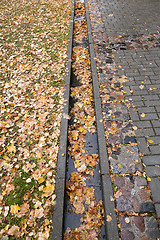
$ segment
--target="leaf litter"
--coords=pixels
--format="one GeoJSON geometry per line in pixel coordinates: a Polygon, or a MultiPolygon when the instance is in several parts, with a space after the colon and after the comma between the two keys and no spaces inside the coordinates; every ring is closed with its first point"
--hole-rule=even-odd
{"type": "Polygon", "coordinates": [[[71,123],[69,126],[68,139],[69,142],[68,153],[74,161],[73,161],[76,171],[70,173],[70,177],[66,184],[66,193],[72,207],[72,211],[77,214],[82,214],[80,226],[72,230],[68,227],[64,234],[64,239],[99,239],[101,231],[101,227],[103,224],[104,212],[102,200],[97,201],[95,197],[95,188],[86,186],[86,180],[94,176],[94,171],[99,162],[98,154],[89,154],[85,148],[85,137],[87,133],[92,134],[96,132],[95,114],[94,107],[94,103],[92,81],[90,63],[89,48],[84,43],[88,40],[87,29],[87,25],[85,15],[85,6],[84,2],[75,2],[75,19],[80,19],[74,22],[74,44],[72,58],[72,67],[75,75],[80,84],[71,88],[71,96],[74,101],[74,105],[70,111],[71,123]]]}
{"type": "Polygon", "coordinates": [[[0,51],[1,67],[0,83],[1,87],[0,92],[1,113],[0,118],[0,176],[1,180],[0,199],[0,237],[8,239],[49,239],[51,232],[52,218],[55,202],[55,185],[56,165],[62,108],[63,103],[64,81],[66,57],[69,28],[69,22],[71,11],[71,1],[66,0],[64,1],[59,0],[55,2],[51,1],[37,0],[26,1],[14,0],[8,1],[2,0],[0,5],[1,39],[0,51]]]}

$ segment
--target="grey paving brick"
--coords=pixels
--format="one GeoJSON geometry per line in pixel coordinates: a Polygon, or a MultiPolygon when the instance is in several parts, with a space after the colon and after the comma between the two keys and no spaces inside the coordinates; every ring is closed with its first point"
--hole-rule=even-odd
{"type": "Polygon", "coordinates": [[[160,135],[160,128],[154,128],[154,130],[156,134],[156,135],[160,135]]]}
{"type": "Polygon", "coordinates": [[[133,121],[133,125],[137,126],[139,128],[151,128],[152,126],[150,122],[151,121],[146,121],[148,120],[144,121],[133,121]]]}
{"type": "Polygon", "coordinates": [[[150,141],[148,141],[149,145],[159,145],[160,143],[160,136],[153,136],[155,137],[151,137],[146,140],[152,140],[153,142],[154,143],[150,143],[150,141]]]}
{"type": "Polygon", "coordinates": [[[160,154],[160,146],[158,145],[154,145],[156,146],[151,146],[149,147],[152,154],[160,154]]]}
{"type": "Polygon", "coordinates": [[[153,120],[150,122],[154,125],[152,126],[156,128],[157,126],[159,129],[160,125],[160,120],[153,120]]]}
{"type": "Polygon", "coordinates": [[[157,178],[151,178],[151,182],[150,180],[149,184],[152,194],[153,201],[156,203],[159,202],[160,204],[160,180],[157,178]]]}
{"type": "Polygon", "coordinates": [[[160,175],[160,167],[150,166],[146,166],[146,169],[145,167],[147,175],[150,177],[159,177],[160,175]]]}
{"type": "Polygon", "coordinates": [[[142,101],[137,101],[132,104],[136,107],[140,107],[145,106],[144,102],[141,100],[142,101]]]}
{"type": "Polygon", "coordinates": [[[155,107],[157,112],[160,112],[160,106],[157,106],[155,107]]]}
{"type": "Polygon", "coordinates": [[[141,95],[145,96],[143,95],[148,95],[148,91],[146,90],[141,91],[143,90],[135,90],[137,91],[133,91],[133,95],[138,95],[143,96],[141,95]]]}
{"type": "Polygon", "coordinates": [[[140,114],[140,119],[143,120],[154,120],[158,119],[158,115],[155,113],[147,113],[143,112],[145,113],[145,117],[142,117],[140,114]]]}
{"type": "MultiPolygon", "coordinates": [[[[149,100],[159,100],[159,96],[155,94],[156,95],[144,95],[143,97],[144,101],[149,100]]],[[[147,85],[147,87],[148,87],[148,86],[147,85]]],[[[149,86],[149,88],[150,88],[150,87],[149,86]]],[[[142,94],[143,96],[143,93],[142,94]]]]}
{"type": "Polygon", "coordinates": [[[145,128],[143,129],[139,129],[135,131],[137,137],[142,137],[151,136],[155,136],[155,134],[152,128],[145,128]]]}
{"type": "Polygon", "coordinates": [[[137,111],[132,109],[131,107],[129,110],[129,115],[130,113],[131,120],[135,121],[138,120],[136,121],[140,120],[139,117],[138,112],[137,111]]]}
{"type": "Polygon", "coordinates": [[[144,105],[147,106],[159,106],[160,104],[160,102],[155,100],[149,100],[151,101],[146,100],[148,101],[144,101],[144,105]]]}
{"type": "Polygon", "coordinates": [[[152,155],[150,156],[143,156],[142,159],[143,163],[144,161],[144,164],[150,166],[160,164],[160,155],[152,155]]]}
{"type": "Polygon", "coordinates": [[[144,137],[142,138],[137,138],[137,141],[140,152],[144,154],[145,155],[146,155],[150,154],[149,147],[148,149],[147,143],[145,138],[144,137]]]}
{"type": "Polygon", "coordinates": [[[155,108],[153,107],[139,107],[138,110],[139,113],[151,113],[155,112],[155,108]]]}
{"type": "Polygon", "coordinates": [[[160,218],[160,204],[156,203],[158,204],[155,204],[156,214],[157,212],[157,217],[160,218]]]}

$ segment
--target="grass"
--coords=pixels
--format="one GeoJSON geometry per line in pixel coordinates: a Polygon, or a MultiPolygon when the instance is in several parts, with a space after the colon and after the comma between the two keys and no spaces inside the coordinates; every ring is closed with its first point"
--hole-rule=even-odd
{"type": "Polygon", "coordinates": [[[71,0],[46,1],[42,0],[24,0],[23,5],[21,0],[2,0],[0,6],[1,16],[0,18],[1,30],[0,36],[2,40],[0,47],[1,70],[0,80],[1,86],[0,90],[1,96],[0,137],[0,182],[1,186],[0,197],[0,238],[9,239],[50,239],[51,233],[52,218],[55,202],[55,187],[56,165],[59,140],[61,116],[63,101],[65,66],[70,21],[71,5],[71,0]],[[27,209],[23,210],[26,203],[27,209]]]}

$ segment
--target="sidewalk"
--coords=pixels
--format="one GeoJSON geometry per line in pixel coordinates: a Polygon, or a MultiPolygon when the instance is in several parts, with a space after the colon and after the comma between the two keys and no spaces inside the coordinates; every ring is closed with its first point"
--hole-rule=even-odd
{"type": "Polygon", "coordinates": [[[160,237],[160,232],[158,226],[160,215],[160,150],[159,146],[160,142],[160,96],[159,92],[160,84],[160,35],[159,31],[160,27],[160,18],[159,11],[160,3],[157,1],[147,1],[147,3],[142,1],[116,1],[112,2],[108,1],[92,1],[88,0],[92,31],[95,47],[99,77],[99,81],[107,148],[111,172],[110,176],[112,180],[114,193],[114,199],[116,206],[115,210],[117,215],[118,227],[121,232],[120,238],[125,239],[156,239],[160,237]]]}

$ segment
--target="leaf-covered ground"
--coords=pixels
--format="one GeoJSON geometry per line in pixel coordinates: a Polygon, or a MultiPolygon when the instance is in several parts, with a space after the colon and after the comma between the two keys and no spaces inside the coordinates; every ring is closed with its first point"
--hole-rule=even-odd
{"type": "Polygon", "coordinates": [[[0,46],[1,71],[0,80],[0,101],[1,105],[0,124],[0,232],[1,239],[49,239],[51,233],[52,217],[55,201],[55,183],[56,165],[62,106],[63,102],[63,86],[65,70],[66,52],[68,39],[71,4],[70,0],[47,1],[43,0],[10,0],[12,1],[2,0],[0,7],[0,24],[1,28],[0,37],[2,40],[0,46]]]}

